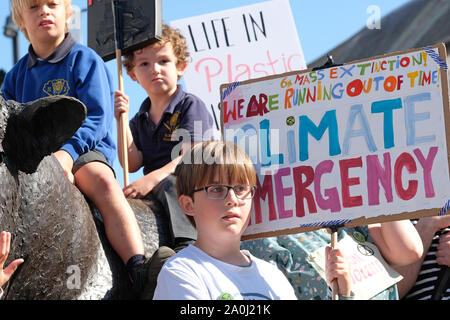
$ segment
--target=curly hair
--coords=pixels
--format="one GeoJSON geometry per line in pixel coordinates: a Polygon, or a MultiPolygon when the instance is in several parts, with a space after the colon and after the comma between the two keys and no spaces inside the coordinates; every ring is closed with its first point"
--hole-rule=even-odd
{"type": "MultiPolygon", "coordinates": [[[[162,46],[167,43],[171,43],[175,57],[177,58],[177,65],[181,63],[184,64],[188,62],[188,58],[190,57],[190,53],[188,52],[186,39],[181,33],[178,29],[175,29],[163,23],[162,28],[162,40],[150,45],[155,46],[162,46]]],[[[124,54],[123,64],[128,72],[132,70],[134,66],[134,54],[136,51],[124,54]]]]}

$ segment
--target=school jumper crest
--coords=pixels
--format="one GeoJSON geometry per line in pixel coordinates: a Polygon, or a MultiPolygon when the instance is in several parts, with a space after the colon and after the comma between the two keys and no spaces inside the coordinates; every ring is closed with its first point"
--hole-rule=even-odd
{"type": "Polygon", "coordinates": [[[164,135],[164,141],[171,141],[171,139],[172,133],[180,127],[179,118],[180,112],[178,111],[171,116],[169,120],[163,123],[163,125],[167,128],[169,132],[165,134],[164,135]]]}
{"type": "Polygon", "coordinates": [[[50,96],[59,95],[67,95],[69,91],[70,88],[66,79],[54,79],[54,80],[50,80],[44,84],[43,90],[46,94],[50,96]]]}

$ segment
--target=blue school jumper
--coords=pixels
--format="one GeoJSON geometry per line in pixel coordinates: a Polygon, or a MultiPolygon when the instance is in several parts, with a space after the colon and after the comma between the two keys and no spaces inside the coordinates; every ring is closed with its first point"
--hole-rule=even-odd
{"type": "Polygon", "coordinates": [[[31,44],[27,54],[6,74],[2,90],[2,94],[5,100],[14,100],[18,102],[29,102],[43,97],[55,95],[63,95],[75,97],[83,102],[87,108],[88,113],[85,121],[72,138],[65,143],[61,149],[66,151],[72,156],[74,163],[82,153],[83,154],[94,149],[104,154],[108,162],[112,166],[116,151],[115,143],[112,138],[113,112],[113,85],[111,75],[102,59],[91,49],[76,42],[68,33],[65,39],[52,55],[45,59],[39,59],[34,52],[31,44]]]}

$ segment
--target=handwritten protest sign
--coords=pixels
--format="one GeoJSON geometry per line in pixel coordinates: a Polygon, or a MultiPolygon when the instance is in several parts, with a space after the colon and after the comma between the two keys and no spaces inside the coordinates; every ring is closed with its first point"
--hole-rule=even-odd
{"type": "Polygon", "coordinates": [[[187,91],[199,96],[204,102],[215,120],[217,129],[220,130],[220,113],[219,109],[220,101],[219,88],[221,84],[240,81],[292,71],[305,69],[306,65],[288,0],[276,0],[263,2],[251,5],[173,21],[169,23],[180,31],[187,38],[188,48],[192,58],[183,76],[187,91]]]}
{"type": "MultiPolygon", "coordinates": [[[[355,299],[362,300],[368,300],[394,284],[400,281],[403,277],[394,270],[390,266],[383,258],[376,245],[365,240],[361,233],[355,232],[363,238],[346,235],[338,242],[338,246],[342,252],[346,252],[345,256],[350,265],[350,277],[352,290],[355,299]]],[[[308,262],[315,268],[322,278],[326,279],[325,268],[325,246],[318,249],[307,257],[308,262]]]]}
{"type": "Polygon", "coordinates": [[[448,159],[449,139],[449,105],[445,46],[439,46],[400,52],[320,70],[305,70],[228,84],[221,86],[222,107],[221,118],[224,139],[235,141],[246,150],[256,167],[258,174],[258,188],[249,227],[244,235],[244,239],[299,232],[332,225],[358,225],[383,221],[435,215],[450,197],[449,163],[448,159]]]}

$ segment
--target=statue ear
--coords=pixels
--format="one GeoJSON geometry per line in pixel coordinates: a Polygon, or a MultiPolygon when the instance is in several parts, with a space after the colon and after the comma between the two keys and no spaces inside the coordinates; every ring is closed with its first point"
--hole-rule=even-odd
{"type": "Polygon", "coordinates": [[[75,98],[64,96],[50,96],[21,105],[19,104],[18,112],[10,114],[7,124],[3,145],[9,163],[25,173],[31,173],[35,172],[41,160],[46,156],[60,149],[63,144],[74,135],[85,119],[87,113],[86,108],[82,102],[75,98]]]}

